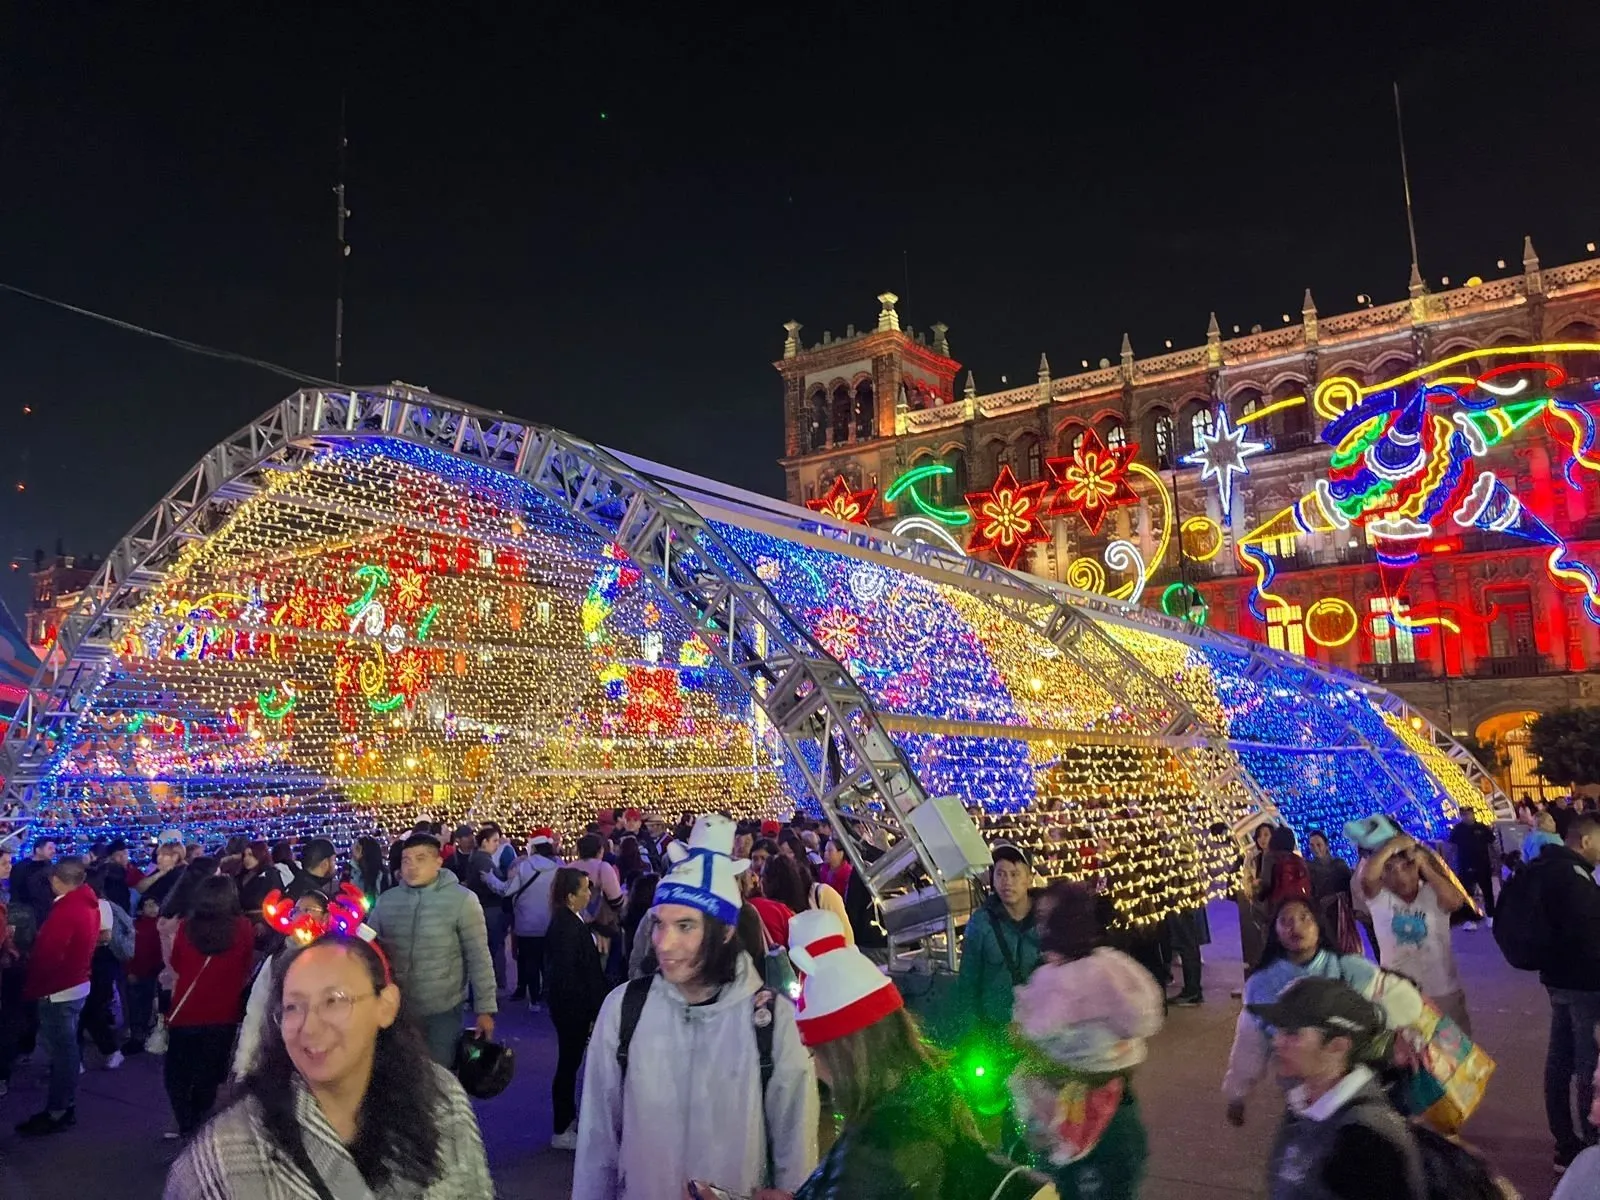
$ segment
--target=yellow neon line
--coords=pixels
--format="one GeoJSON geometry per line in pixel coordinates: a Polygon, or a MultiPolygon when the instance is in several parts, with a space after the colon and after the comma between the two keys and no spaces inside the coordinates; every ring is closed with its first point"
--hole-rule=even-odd
{"type": "Polygon", "coordinates": [[[1576,452],[1577,440],[1583,436],[1584,431],[1574,416],[1564,408],[1553,406],[1546,409],[1547,412],[1555,412],[1572,429],[1575,438],[1574,445],[1574,459],[1584,468],[1600,472],[1600,462],[1593,462],[1576,452]]]}
{"type": "Polygon", "coordinates": [[[1277,401],[1272,404],[1241,417],[1235,423],[1235,427],[1240,427],[1284,409],[1306,404],[1306,397],[1302,395],[1277,401]]]}
{"type": "MultiPolygon", "coordinates": [[[[1173,499],[1165,484],[1157,474],[1143,463],[1131,462],[1128,470],[1139,474],[1154,484],[1162,498],[1164,516],[1161,536],[1155,554],[1145,567],[1146,577],[1153,573],[1162,562],[1169,547],[1174,519],[1174,508],[1173,499]]],[[[1109,597],[1124,601],[1131,596],[1137,581],[1130,581],[1111,592],[1109,597]]]]}
{"type": "Polygon", "coordinates": [[[1377,393],[1449,366],[1479,358],[1495,356],[1514,356],[1544,353],[1583,352],[1600,351],[1600,343],[1573,342],[1504,347],[1489,347],[1462,352],[1447,359],[1425,365],[1405,374],[1360,390],[1363,396],[1377,393]]]}

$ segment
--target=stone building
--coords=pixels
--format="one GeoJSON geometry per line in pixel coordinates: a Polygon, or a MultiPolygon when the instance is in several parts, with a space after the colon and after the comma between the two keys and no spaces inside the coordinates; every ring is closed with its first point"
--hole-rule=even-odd
{"type": "Polygon", "coordinates": [[[1600,386],[1600,258],[1546,269],[1526,241],[1520,272],[1430,293],[1414,269],[1406,299],[1323,317],[1308,290],[1298,320],[1225,338],[1213,314],[1203,345],[1140,358],[1124,335],[1119,360],[1058,377],[1042,354],[1034,382],[984,394],[952,355],[947,326],[903,327],[895,295],[884,292],[874,327],[805,343],[791,320],[778,369],[784,384],[787,498],[821,508],[831,495],[871,503],[859,519],[967,549],[975,525],[969,498],[1002,483],[1029,497],[1040,523],[1013,552],[1017,569],[1094,591],[1132,597],[1379,680],[1454,732],[1500,742],[1510,761],[1503,782],[1524,795],[1536,785],[1522,744],[1531,715],[1567,703],[1600,703],[1600,610],[1582,572],[1600,567],[1600,450],[1593,432],[1600,386]],[[1536,390],[1503,402],[1505,430],[1467,413],[1491,434],[1468,468],[1504,483],[1506,499],[1476,527],[1439,520],[1402,576],[1394,549],[1364,524],[1306,521],[1335,447],[1324,439],[1341,389],[1364,399],[1378,383],[1404,387],[1500,378],[1496,397],[1530,385],[1495,372],[1513,362],[1536,390]],[[1123,461],[1126,493],[1094,513],[1046,511],[1073,462],[1123,461]],[[1261,447],[1239,458],[1226,509],[1209,442],[1241,437],[1261,447]],[[1541,383],[1557,384],[1569,415],[1530,403],[1541,383]],[[1513,509],[1535,527],[1535,539],[1502,532],[1513,509]]]}

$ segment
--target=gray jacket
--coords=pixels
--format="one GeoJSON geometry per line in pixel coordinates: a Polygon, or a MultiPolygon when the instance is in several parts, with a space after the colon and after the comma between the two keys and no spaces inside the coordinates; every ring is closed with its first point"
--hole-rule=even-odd
{"type": "Polygon", "coordinates": [[[478,899],[447,869],[441,869],[437,878],[424,888],[400,884],[383,893],[367,918],[388,955],[406,1007],[416,1016],[431,1016],[458,1008],[465,1000],[470,979],[475,1012],[492,1014],[497,1011],[496,986],[483,911],[478,899]]]}
{"type": "Polygon", "coordinates": [[[542,937],[546,935],[551,917],[550,898],[556,872],[562,864],[544,855],[533,855],[517,860],[503,881],[493,874],[484,876],[484,883],[491,890],[504,897],[514,897],[514,933],[520,937],[542,937]]]}

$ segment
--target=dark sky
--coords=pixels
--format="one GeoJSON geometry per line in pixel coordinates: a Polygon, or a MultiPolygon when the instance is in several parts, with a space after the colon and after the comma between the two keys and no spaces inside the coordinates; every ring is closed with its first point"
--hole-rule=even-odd
{"type": "MultiPolygon", "coordinates": [[[[1403,86],[1423,270],[1435,283],[1516,263],[1529,232],[1547,265],[1581,258],[1600,235],[1600,116],[1590,72],[1600,30],[1587,5],[1413,6],[1160,6],[1055,4],[1049,19],[999,6],[812,6],[765,2],[692,18],[693,5],[654,5],[642,16],[604,3],[507,5],[18,3],[0,31],[0,281],[319,375],[331,372],[335,147],[341,90],[348,95],[350,241],[346,380],[413,382],[751,488],[779,490],[781,322],[801,319],[808,340],[872,321],[881,289],[900,291],[906,321],[950,324],[952,348],[986,391],[1032,378],[1042,349],[1061,375],[1083,358],[1114,357],[1124,329],[1141,355],[1200,342],[1211,309],[1228,325],[1277,324],[1311,286],[1324,313],[1403,295],[1408,263],[1389,81],[1403,86]]],[[[251,368],[219,363],[0,293],[0,469],[29,489],[0,491],[0,553],[28,556],[36,544],[102,553],[209,447],[295,386],[251,368]]],[[[7,572],[4,594],[15,604],[21,575],[7,572]]]]}

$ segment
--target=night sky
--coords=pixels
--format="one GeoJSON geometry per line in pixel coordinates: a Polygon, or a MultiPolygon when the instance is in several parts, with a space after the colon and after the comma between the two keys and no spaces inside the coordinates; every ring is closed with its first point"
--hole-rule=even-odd
{"type": "MultiPolygon", "coordinates": [[[[1521,236],[1530,232],[1546,266],[1582,258],[1600,234],[1600,112],[1590,80],[1600,24],[1577,3],[1482,16],[1459,4],[1397,17],[1398,6],[1186,6],[1179,24],[1142,5],[1062,6],[1053,20],[926,4],[865,18],[845,7],[761,3],[693,19],[688,5],[656,5],[643,17],[604,4],[496,6],[125,3],[18,3],[0,30],[0,281],[320,376],[332,373],[336,143],[341,90],[348,98],[350,243],[345,380],[376,383],[398,378],[764,492],[780,491],[782,321],[802,320],[807,342],[873,321],[878,291],[898,291],[907,323],[948,322],[953,351],[986,391],[1033,379],[1041,350],[1059,375],[1116,353],[1124,329],[1141,356],[1202,341],[1209,311],[1228,327],[1281,324],[1310,285],[1324,314],[1403,296],[1409,264],[1389,80],[1402,85],[1423,271],[1433,285],[1520,266],[1521,236]]],[[[0,293],[0,553],[29,559],[36,545],[103,554],[206,449],[296,386],[263,371],[204,358],[0,293]]],[[[25,577],[7,571],[3,595],[17,606],[25,577]]]]}

